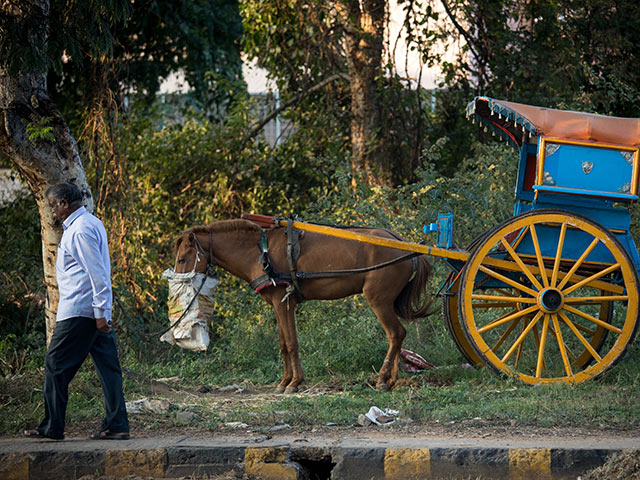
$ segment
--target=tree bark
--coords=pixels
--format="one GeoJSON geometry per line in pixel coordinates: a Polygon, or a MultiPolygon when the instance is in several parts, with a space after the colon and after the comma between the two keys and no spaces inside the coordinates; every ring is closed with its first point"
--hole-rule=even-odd
{"type": "Polygon", "coordinates": [[[52,212],[45,197],[45,193],[48,187],[62,181],[68,181],[77,185],[83,193],[84,204],[89,211],[93,211],[94,205],[93,199],[79,153],[77,143],[55,104],[51,100],[47,92],[45,73],[30,73],[12,77],[4,70],[0,69],[0,152],[10,160],[26,182],[37,203],[41,224],[44,282],[47,292],[45,309],[47,340],[48,345],[54,327],[59,297],[55,270],[57,248],[62,232],[61,227],[55,223],[52,212]],[[41,127],[48,126],[52,127],[53,141],[44,138],[30,140],[27,125],[37,125],[41,127]]]}
{"type": "Polygon", "coordinates": [[[351,107],[352,171],[362,171],[368,184],[384,184],[390,181],[389,168],[384,159],[384,151],[379,134],[382,128],[381,121],[381,113],[376,78],[382,74],[382,59],[387,7],[387,0],[346,0],[346,8],[342,10],[346,33],[347,62],[350,78],[352,100],[351,107]]]}

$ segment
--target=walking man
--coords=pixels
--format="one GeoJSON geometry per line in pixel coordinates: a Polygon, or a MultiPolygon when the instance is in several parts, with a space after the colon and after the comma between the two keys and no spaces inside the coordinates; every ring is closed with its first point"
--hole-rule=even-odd
{"type": "Polygon", "coordinates": [[[69,384],[87,356],[91,355],[102,386],[106,415],[100,430],[90,437],[96,439],[129,439],[129,427],[122,386],[122,373],[118,357],[115,335],[111,327],[112,293],[110,274],[111,270],[106,232],[101,221],[87,211],[82,204],[82,194],[74,184],[64,182],[51,187],[46,191],[47,200],[55,216],[63,224],[63,233],[57,252],[56,274],[60,295],[55,327],[45,359],[45,379],[44,384],[45,418],[35,430],[24,431],[25,436],[60,440],[64,439],[65,419],[69,384]]]}

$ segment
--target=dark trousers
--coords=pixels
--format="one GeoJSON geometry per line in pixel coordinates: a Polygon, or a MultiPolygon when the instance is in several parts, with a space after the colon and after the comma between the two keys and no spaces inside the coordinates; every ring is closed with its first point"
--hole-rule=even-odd
{"type": "Polygon", "coordinates": [[[66,409],[68,398],[68,386],[82,364],[87,355],[91,355],[102,386],[106,415],[101,426],[101,431],[122,432],[129,432],[129,427],[122,386],[122,373],[119,362],[114,330],[107,334],[98,331],[93,318],[75,317],[57,322],[45,359],[45,380],[44,385],[45,417],[37,429],[43,434],[54,438],[62,438],[64,434],[66,409]]]}

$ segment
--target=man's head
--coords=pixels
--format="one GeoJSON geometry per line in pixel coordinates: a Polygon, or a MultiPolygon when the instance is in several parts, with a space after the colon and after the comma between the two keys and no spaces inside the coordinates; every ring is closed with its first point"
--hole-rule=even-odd
{"type": "Polygon", "coordinates": [[[62,221],[66,220],[73,212],[82,206],[82,194],[76,185],[68,182],[63,182],[52,186],[47,189],[46,194],[47,200],[56,218],[62,221]]]}

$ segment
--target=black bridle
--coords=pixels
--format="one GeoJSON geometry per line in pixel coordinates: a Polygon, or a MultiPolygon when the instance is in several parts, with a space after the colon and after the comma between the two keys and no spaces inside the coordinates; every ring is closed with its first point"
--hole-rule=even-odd
{"type": "Polygon", "coordinates": [[[214,259],[213,254],[213,235],[211,230],[209,230],[209,251],[208,256],[198,239],[197,235],[192,232],[190,235],[193,240],[194,244],[196,248],[196,256],[200,251],[207,260],[207,267],[205,271],[206,275],[210,277],[216,277],[217,275],[215,268],[217,264],[214,259]]]}

